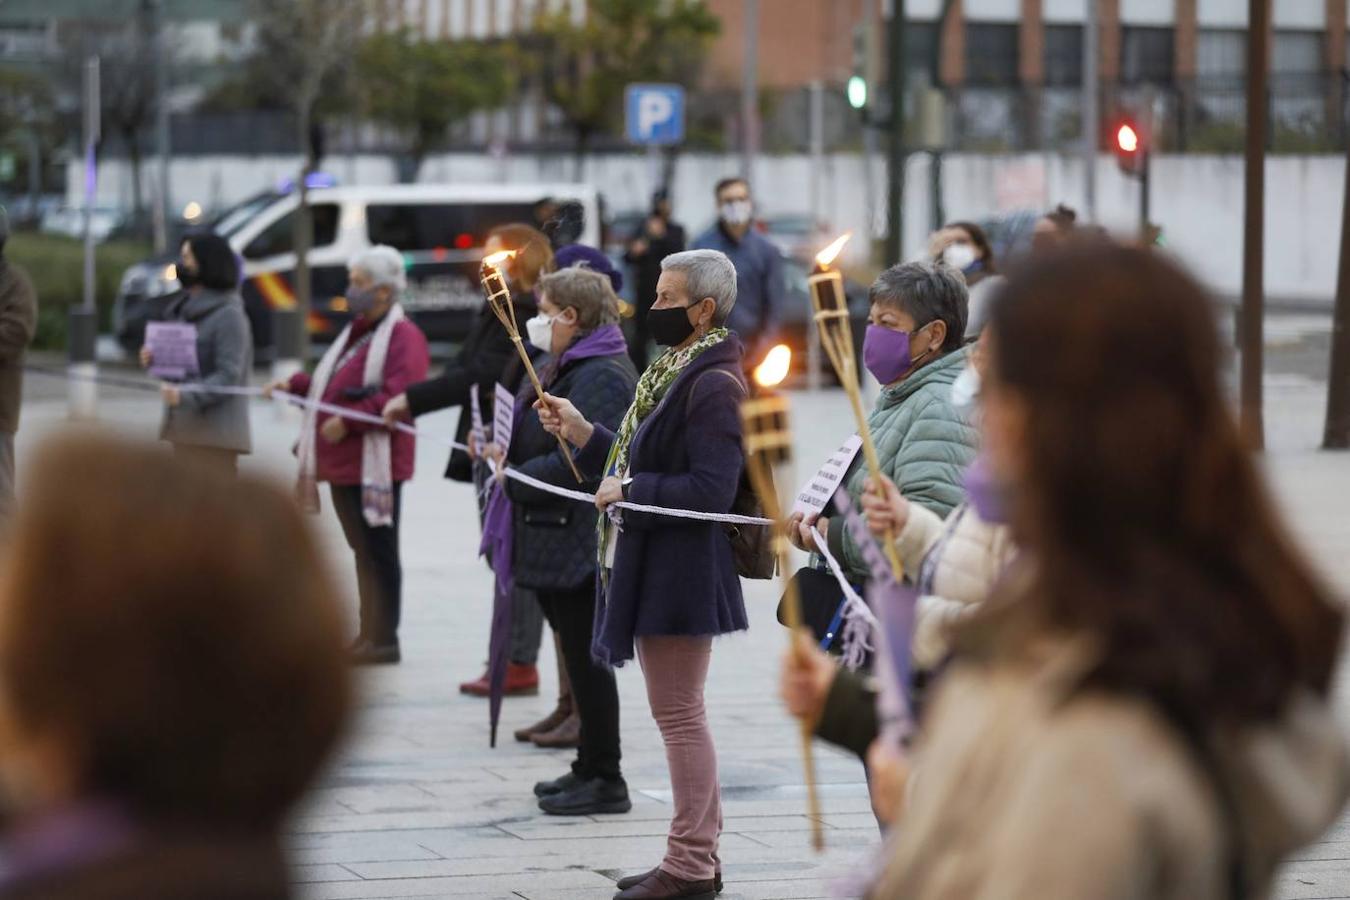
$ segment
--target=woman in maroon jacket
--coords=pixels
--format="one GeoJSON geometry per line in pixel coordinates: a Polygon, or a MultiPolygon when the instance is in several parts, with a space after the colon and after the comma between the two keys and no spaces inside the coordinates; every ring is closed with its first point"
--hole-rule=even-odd
{"type": "MultiPolygon", "coordinates": [[[[397,631],[400,616],[402,575],[398,537],[401,485],[414,475],[415,438],[409,434],[322,411],[307,406],[298,448],[300,466],[297,493],[309,512],[319,511],[317,482],[329,482],[333,505],[356,558],[360,604],[360,632],[352,648],[353,661],[367,664],[396,663],[401,659],[397,631]]],[[[407,284],[402,256],[392,247],[380,245],[360,253],[349,262],[348,307],[354,318],[329,348],[312,376],[302,372],[271,388],[378,417],[387,402],[427,376],[428,350],[424,334],[405,315],[397,300],[407,284]]]]}

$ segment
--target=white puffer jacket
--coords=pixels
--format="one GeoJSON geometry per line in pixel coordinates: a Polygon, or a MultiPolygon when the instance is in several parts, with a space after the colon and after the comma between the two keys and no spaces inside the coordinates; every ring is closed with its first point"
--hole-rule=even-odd
{"type": "Polygon", "coordinates": [[[906,572],[919,576],[930,566],[933,572],[929,588],[919,599],[912,651],[915,668],[931,669],[943,660],[949,650],[948,637],[951,626],[974,610],[985,598],[1014,555],[1015,550],[1007,527],[983,520],[969,503],[958,506],[945,520],[918,504],[910,503],[908,520],[896,540],[896,548],[906,572]]]}

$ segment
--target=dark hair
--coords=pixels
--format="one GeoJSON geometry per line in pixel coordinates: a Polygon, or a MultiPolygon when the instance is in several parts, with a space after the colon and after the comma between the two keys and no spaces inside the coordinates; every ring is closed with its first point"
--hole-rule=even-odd
{"type": "Polygon", "coordinates": [[[0,603],[0,688],[9,725],[21,735],[67,741],[83,793],[113,799],[148,821],[241,830],[273,830],[301,795],[342,732],[351,704],[350,678],[342,649],[342,622],[311,528],[287,493],[257,480],[233,478],[151,448],[96,433],[57,438],[38,453],[17,518],[0,603]]]}
{"type": "Polygon", "coordinates": [[[749,191],[750,185],[746,178],[739,176],[730,176],[721,179],[716,183],[714,191],[714,197],[719,199],[722,192],[727,188],[736,184],[744,184],[749,191]]]}
{"type": "Polygon", "coordinates": [[[1100,654],[1084,685],[1144,697],[1199,722],[1245,723],[1277,717],[1296,689],[1327,695],[1342,635],[1342,612],[1285,532],[1233,418],[1219,376],[1222,355],[1209,296],[1193,278],[1157,253],[1095,241],[1048,251],[1014,274],[991,308],[991,390],[1013,392],[1028,410],[1024,453],[1028,468],[1011,496],[1014,528],[1032,563],[1028,585],[1001,612],[1037,630],[1090,636],[1100,654]]]}
{"type": "Polygon", "coordinates": [[[948,330],[941,350],[944,354],[963,347],[968,314],[968,290],[962,273],[943,263],[913,262],[893,266],[883,271],[869,289],[869,302],[899,309],[914,319],[918,328],[937,320],[945,321],[948,330]]]}
{"type": "Polygon", "coordinates": [[[998,271],[996,258],[987,234],[981,226],[973,222],[965,221],[953,221],[945,227],[959,229],[965,232],[976,249],[982,264],[982,273],[988,275],[998,271]]]}
{"type": "Polygon", "coordinates": [[[199,283],[210,289],[226,291],[233,291],[239,287],[239,266],[238,259],[226,239],[214,233],[202,233],[188,236],[184,240],[191,248],[197,263],[199,283]]]}
{"type": "Polygon", "coordinates": [[[1046,213],[1043,217],[1054,224],[1059,231],[1067,233],[1074,229],[1077,217],[1076,211],[1062,203],[1046,213]]]}

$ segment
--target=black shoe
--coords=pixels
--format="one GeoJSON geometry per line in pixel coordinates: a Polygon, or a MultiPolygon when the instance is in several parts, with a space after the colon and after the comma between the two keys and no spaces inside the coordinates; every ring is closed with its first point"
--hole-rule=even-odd
{"type": "Polygon", "coordinates": [[[536,797],[554,796],[574,789],[585,783],[574,772],[570,771],[555,780],[538,782],[534,787],[534,793],[536,797]]]}
{"type": "Polygon", "coordinates": [[[626,784],[622,779],[610,780],[596,778],[581,783],[569,791],[542,797],[538,800],[539,809],[550,815],[584,815],[628,813],[632,808],[626,784]]]}
{"type": "Polygon", "coordinates": [[[377,645],[367,640],[359,643],[351,648],[349,652],[349,661],[354,665],[375,665],[396,664],[401,661],[400,647],[397,643],[377,645]]]}
{"type": "MultiPolygon", "coordinates": [[[[619,879],[616,883],[616,887],[620,892],[636,886],[655,874],[658,869],[654,869],[635,875],[629,876],[619,879]]],[[[720,869],[715,872],[714,881],[714,892],[720,894],[723,890],[723,879],[720,869]]]]}

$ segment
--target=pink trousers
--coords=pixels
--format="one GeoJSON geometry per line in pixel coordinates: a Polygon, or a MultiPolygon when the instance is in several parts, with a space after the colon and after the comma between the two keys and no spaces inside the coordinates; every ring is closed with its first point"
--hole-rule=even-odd
{"type": "Polygon", "coordinates": [[[716,755],[704,705],[704,691],[711,655],[712,637],[654,636],[637,638],[637,651],[645,680],[650,709],[663,737],[670,773],[675,811],[668,836],[667,853],[660,867],[675,877],[687,880],[711,880],[720,865],[717,852],[722,817],[716,755]]]}

